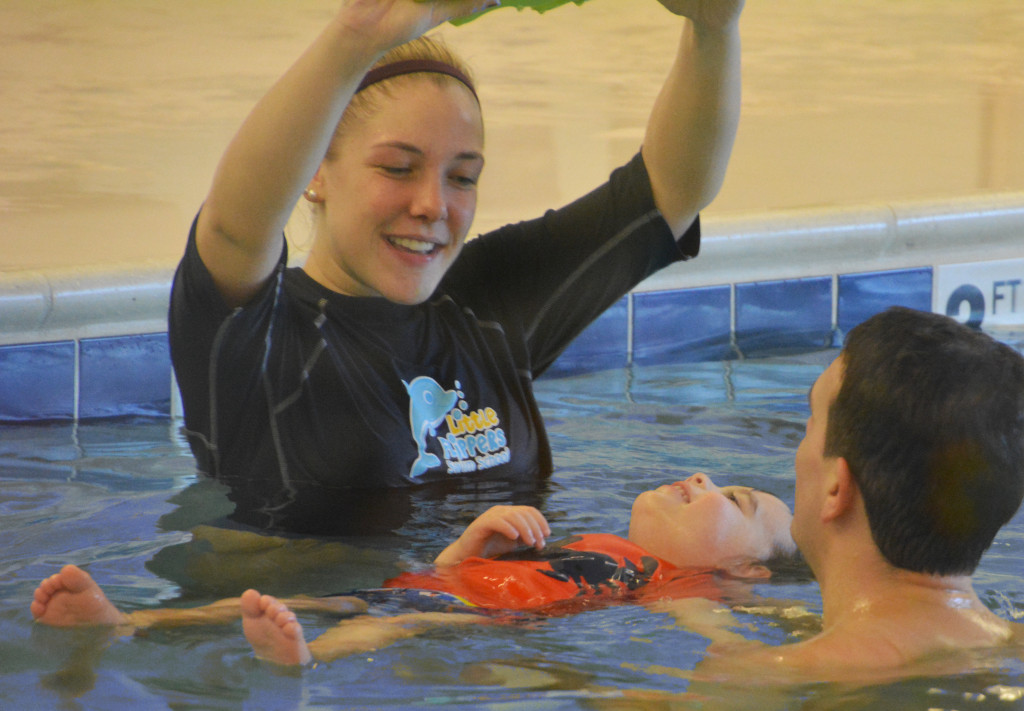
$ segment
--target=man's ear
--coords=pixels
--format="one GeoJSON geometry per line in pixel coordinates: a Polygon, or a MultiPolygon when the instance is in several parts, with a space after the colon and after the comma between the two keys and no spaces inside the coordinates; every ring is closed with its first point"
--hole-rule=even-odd
{"type": "Polygon", "coordinates": [[[725,569],[726,574],[731,577],[746,579],[767,579],[771,577],[771,571],[764,565],[751,561],[744,561],[731,564],[725,569]]]}
{"type": "Polygon", "coordinates": [[[854,502],[859,494],[859,489],[846,459],[842,457],[837,457],[833,466],[822,510],[822,522],[828,522],[841,517],[851,510],[854,502]]]}

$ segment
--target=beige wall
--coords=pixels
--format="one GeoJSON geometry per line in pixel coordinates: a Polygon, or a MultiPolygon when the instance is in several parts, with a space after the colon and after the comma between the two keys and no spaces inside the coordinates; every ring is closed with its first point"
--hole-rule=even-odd
{"type": "MultiPolygon", "coordinates": [[[[184,0],[172,3],[154,0],[4,0],[0,15],[0,271],[177,259],[192,215],[203,195],[219,154],[250,106],[323,24],[338,0],[184,0]]],[[[741,131],[727,182],[710,216],[824,205],[842,206],[1024,189],[1024,3],[1016,0],[748,0],[744,21],[745,93],[741,131]]],[[[476,66],[488,122],[488,158],[476,231],[528,216],[586,190],[634,151],[678,33],[678,23],[653,0],[594,0],[582,8],[568,5],[546,15],[503,9],[446,35],[476,66]]]]}

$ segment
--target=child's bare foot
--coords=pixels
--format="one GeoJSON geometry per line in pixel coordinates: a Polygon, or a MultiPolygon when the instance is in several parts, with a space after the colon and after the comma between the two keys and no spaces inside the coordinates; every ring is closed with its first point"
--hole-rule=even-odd
{"type": "Polygon", "coordinates": [[[312,656],[304,639],[302,627],[291,610],[277,599],[269,595],[263,595],[251,589],[242,594],[241,604],[244,633],[258,658],[283,665],[300,665],[312,661],[312,656]]]}
{"type": "Polygon", "coordinates": [[[129,617],[114,606],[95,582],[86,572],[73,565],[67,565],[58,573],[43,580],[35,591],[30,610],[37,622],[53,626],[101,625],[129,625],[129,617]]]}

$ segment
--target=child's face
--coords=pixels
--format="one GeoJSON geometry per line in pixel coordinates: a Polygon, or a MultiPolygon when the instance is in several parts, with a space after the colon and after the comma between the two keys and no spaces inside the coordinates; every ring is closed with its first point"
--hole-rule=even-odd
{"type": "Polygon", "coordinates": [[[731,564],[756,560],[766,560],[776,549],[793,550],[794,546],[789,530],[792,517],[787,505],[773,495],[746,487],[717,487],[706,474],[696,474],[685,480],[642,493],[633,504],[628,539],[655,555],[681,567],[727,567],[731,564]]]}

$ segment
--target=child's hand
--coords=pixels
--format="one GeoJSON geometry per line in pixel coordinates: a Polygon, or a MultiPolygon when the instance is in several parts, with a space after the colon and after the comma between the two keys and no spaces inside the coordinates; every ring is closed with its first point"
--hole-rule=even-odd
{"type": "Polygon", "coordinates": [[[496,555],[513,549],[517,541],[534,547],[539,550],[544,547],[546,537],[550,535],[550,528],[543,514],[532,506],[502,506],[498,505],[489,509],[474,520],[467,528],[461,538],[467,538],[494,541],[501,550],[487,550],[476,554],[484,556],[496,555]]]}
{"type": "Polygon", "coordinates": [[[471,556],[492,557],[512,550],[520,543],[530,545],[540,550],[544,546],[546,537],[550,535],[550,528],[542,513],[531,506],[498,506],[491,508],[476,518],[466,529],[460,537],[440,554],[434,564],[440,567],[453,565],[471,556]]]}
{"type": "Polygon", "coordinates": [[[695,597],[660,601],[649,606],[652,611],[673,615],[678,626],[706,637],[716,644],[745,643],[745,638],[737,632],[731,631],[743,627],[729,609],[720,603],[703,598],[695,597]]]}

